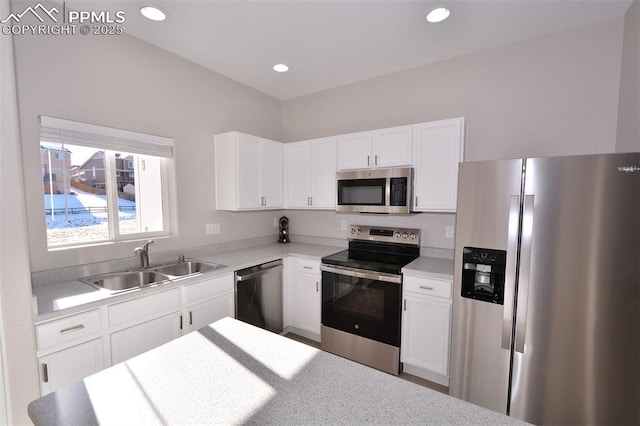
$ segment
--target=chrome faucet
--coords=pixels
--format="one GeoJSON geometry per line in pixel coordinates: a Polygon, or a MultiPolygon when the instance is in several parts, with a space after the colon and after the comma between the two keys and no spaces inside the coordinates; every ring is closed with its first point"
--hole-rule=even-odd
{"type": "Polygon", "coordinates": [[[149,268],[148,246],[154,242],[153,240],[148,240],[142,247],[138,247],[134,249],[134,254],[139,256],[140,257],[141,267],[144,269],[149,268]]]}

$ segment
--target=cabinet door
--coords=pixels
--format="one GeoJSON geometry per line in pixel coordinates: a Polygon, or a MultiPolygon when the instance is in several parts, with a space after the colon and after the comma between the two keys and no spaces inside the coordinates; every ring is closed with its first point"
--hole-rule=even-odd
{"type": "Polygon", "coordinates": [[[413,142],[414,146],[414,165],[415,169],[414,192],[414,211],[456,211],[458,164],[463,161],[464,149],[464,119],[460,118],[415,125],[413,142]]]}
{"type": "Polygon", "coordinates": [[[238,208],[243,209],[253,209],[261,207],[260,179],[261,159],[261,142],[260,138],[254,136],[243,134],[238,134],[237,149],[238,172],[237,179],[238,184],[237,189],[238,208]]]}
{"type": "Polygon", "coordinates": [[[321,317],[320,276],[308,274],[297,274],[297,281],[293,284],[297,286],[298,294],[298,328],[320,335],[321,317]]]}
{"type": "Polygon", "coordinates": [[[105,368],[103,349],[103,344],[101,339],[97,339],[65,349],[61,351],[39,358],[40,370],[40,383],[41,395],[47,394],[76,381],[84,378],[105,368]]]}
{"type": "Polygon", "coordinates": [[[401,126],[390,128],[377,130],[373,132],[373,158],[372,162],[374,167],[392,167],[411,166],[412,162],[412,126],[401,126]]]}
{"type": "Polygon", "coordinates": [[[271,208],[282,207],[283,176],[283,151],[282,144],[278,142],[262,139],[261,142],[261,180],[260,184],[261,200],[262,207],[271,208]]]}
{"type": "Polygon", "coordinates": [[[337,140],[338,148],[338,166],[340,170],[361,169],[368,169],[372,167],[371,149],[372,139],[372,132],[368,131],[366,132],[355,133],[338,136],[337,140]]]}
{"type": "Polygon", "coordinates": [[[182,331],[180,327],[183,320],[179,311],[125,329],[111,334],[111,359],[113,365],[125,361],[130,358],[144,352],[159,346],[180,336],[182,331]]]}
{"type": "Polygon", "coordinates": [[[402,331],[401,362],[406,363],[443,376],[449,376],[449,351],[450,337],[451,303],[441,302],[429,299],[405,295],[404,300],[405,305],[402,318],[402,331]]]}
{"type": "Polygon", "coordinates": [[[311,141],[311,163],[312,179],[311,184],[312,188],[311,201],[310,203],[312,208],[316,208],[335,209],[336,195],[336,181],[337,157],[336,138],[326,138],[311,141]]]}
{"type": "Polygon", "coordinates": [[[312,151],[310,142],[306,141],[302,142],[290,143],[285,145],[287,178],[286,179],[288,206],[294,208],[305,208],[309,207],[312,190],[311,191],[312,183],[312,151]]]}
{"type": "Polygon", "coordinates": [[[234,293],[227,294],[192,306],[187,307],[185,313],[185,320],[186,324],[185,331],[190,332],[198,329],[225,317],[234,317],[234,293]]]}

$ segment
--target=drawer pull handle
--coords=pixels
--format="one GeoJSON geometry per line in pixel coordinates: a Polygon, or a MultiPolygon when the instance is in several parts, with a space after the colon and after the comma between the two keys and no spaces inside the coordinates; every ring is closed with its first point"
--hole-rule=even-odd
{"type": "Polygon", "coordinates": [[[427,286],[421,285],[420,288],[423,289],[431,291],[432,291],[435,289],[431,286],[427,286]]]}
{"type": "Polygon", "coordinates": [[[86,327],[82,324],[60,330],[60,333],[64,335],[84,329],[86,327]]]}
{"type": "Polygon", "coordinates": [[[304,266],[303,269],[308,269],[309,270],[314,269],[310,266],[304,266]]]}

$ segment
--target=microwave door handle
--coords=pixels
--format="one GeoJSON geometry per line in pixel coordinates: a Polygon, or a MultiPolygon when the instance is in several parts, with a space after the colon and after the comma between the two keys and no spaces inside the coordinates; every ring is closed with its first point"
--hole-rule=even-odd
{"type": "Polygon", "coordinates": [[[502,326],[502,349],[510,350],[512,344],[515,285],[518,237],[519,232],[520,206],[520,195],[511,195],[510,200],[508,227],[507,254],[505,277],[504,300],[502,326]]]}

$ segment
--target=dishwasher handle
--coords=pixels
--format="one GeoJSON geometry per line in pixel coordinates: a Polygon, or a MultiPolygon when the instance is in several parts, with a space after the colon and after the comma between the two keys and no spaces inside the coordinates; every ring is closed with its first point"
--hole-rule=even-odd
{"type": "Polygon", "coordinates": [[[236,271],[236,282],[248,280],[264,274],[270,270],[275,268],[282,267],[282,260],[277,260],[270,262],[266,263],[252,267],[236,271]]]}

